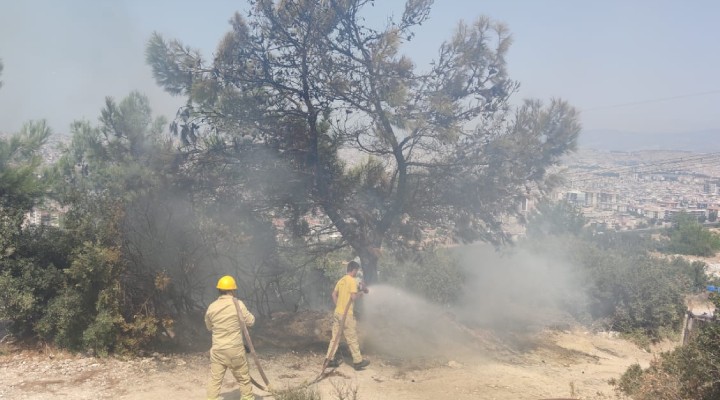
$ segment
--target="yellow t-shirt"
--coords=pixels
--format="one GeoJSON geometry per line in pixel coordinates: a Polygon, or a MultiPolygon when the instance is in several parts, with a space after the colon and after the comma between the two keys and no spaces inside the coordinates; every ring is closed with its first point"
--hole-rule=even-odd
{"type": "MultiPolygon", "coordinates": [[[[351,298],[351,294],[358,293],[358,286],[356,280],[351,276],[347,274],[337,282],[334,291],[338,291],[338,297],[334,313],[341,315],[343,314],[347,305],[351,298]]],[[[353,310],[354,304],[351,304],[347,315],[353,315],[353,310]]]]}

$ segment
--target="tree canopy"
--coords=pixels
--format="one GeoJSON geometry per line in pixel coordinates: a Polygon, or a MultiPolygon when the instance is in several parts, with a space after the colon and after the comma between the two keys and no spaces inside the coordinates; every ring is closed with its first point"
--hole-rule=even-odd
{"type": "Polygon", "coordinates": [[[528,216],[526,236],[538,238],[549,235],[561,235],[566,234],[575,235],[579,235],[582,231],[586,223],[586,220],[579,209],[575,206],[566,202],[541,202],[528,216]]]}
{"type": "Polygon", "coordinates": [[[6,139],[0,137],[0,319],[17,320],[33,322],[37,311],[42,308],[49,295],[46,290],[57,275],[52,267],[48,269],[44,268],[55,260],[53,243],[46,244],[47,238],[37,234],[33,231],[24,228],[25,216],[35,205],[42,201],[46,188],[45,181],[42,177],[40,149],[51,133],[44,120],[25,123],[20,131],[6,139]],[[45,295],[35,296],[39,292],[45,295]]]}
{"type": "Polygon", "coordinates": [[[422,69],[400,51],[430,14],[431,0],[408,0],[401,18],[390,19],[383,29],[371,28],[361,15],[371,0],[256,0],[246,16],[237,14],[230,20],[232,29],[221,41],[214,59],[207,63],[198,52],[155,33],[147,45],[147,59],[159,84],[172,94],[187,96],[187,107],[180,112],[174,128],[188,146],[188,151],[221,154],[213,161],[231,164],[261,150],[267,157],[252,168],[266,177],[278,168],[286,172],[283,189],[267,202],[292,225],[303,225],[306,215],[321,214],[361,258],[367,279],[374,281],[379,250],[383,246],[418,246],[436,241],[504,241],[502,217],[514,213],[519,198],[542,193],[549,188],[547,168],[555,164],[560,156],[573,149],[580,128],[574,108],[557,99],[546,105],[534,99],[514,109],[507,102],[519,85],[508,77],[505,58],[512,41],[507,27],[482,16],[472,23],[459,22],[454,36],[441,45],[432,64],[422,69]],[[351,163],[344,154],[356,154],[351,163]]]}
{"type": "Polygon", "coordinates": [[[52,132],[44,120],[29,122],[23,125],[20,132],[6,140],[0,140],[0,207],[7,210],[15,209],[27,212],[43,193],[43,189],[41,181],[38,177],[39,170],[42,160],[39,154],[40,147],[46,142],[52,132]]]}
{"type": "Polygon", "coordinates": [[[714,256],[720,248],[720,236],[710,231],[698,222],[698,218],[685,212],[681,212],[674,216],[672,227],[668,228],[665,233],[666,239],[661,241],[659,246],[660,250],[668,253],[692,255],[707,257],[714,256]]]}

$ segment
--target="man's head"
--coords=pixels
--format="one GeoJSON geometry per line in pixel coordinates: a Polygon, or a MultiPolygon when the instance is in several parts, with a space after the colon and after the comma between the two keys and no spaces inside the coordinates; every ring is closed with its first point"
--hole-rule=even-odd
{"type": "Polygon", "coordinates": [[[232,276],[227,275],[220,278],[217,284],[216,288],[219,290],[220,294],[232,294],[237,288],[236,282],[232,276]]]}
{"type": "Polygon", "coordinates": [[[347,265],[347,273],[352,276],[354,277],[360,269],[360,264],[355,261],[349,261],[347,265]]]}

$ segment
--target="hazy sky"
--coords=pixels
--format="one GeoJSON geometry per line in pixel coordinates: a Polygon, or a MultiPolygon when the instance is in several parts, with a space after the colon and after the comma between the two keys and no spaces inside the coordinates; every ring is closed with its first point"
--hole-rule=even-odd
{"type": "MultiPolygon", "coordinates": [[[[521,90],[516,99],[562,97],[583,111],[582,121],[586,130],[607,129],[637,132],[682,132],[720,128],[720,0],[436,0],[429,23],[422,25],[415,39],[404,50],[422,66],[433,58],[440,43],[450,37],[459,19],[472,20],[483,14],[506,23],[513,33],[514,43],[508,58],[511,77],[521,82],[521,90]]],[[[96,121],[106,95],[121,98],[134,89],[149,95],[155,112],[172,117],[182,100],[165,95],[155,84],[144,60],[145,43],[154,30],[169,38],[176,38],[210,56],[229,26],[227,22],[235,10],[247,8],[244,1],[126,0],[0,0],[0,57],[5,65],[0,92],[0,131],[13,132],[29,119],[47,118],[55,131],[66,132],[71,121],[84,118],[96,121]]],[[[369,15],[374,23],[381,24],[386,15],[400,13],[404,2],[400,0],[378,0],[369,15]]]]}

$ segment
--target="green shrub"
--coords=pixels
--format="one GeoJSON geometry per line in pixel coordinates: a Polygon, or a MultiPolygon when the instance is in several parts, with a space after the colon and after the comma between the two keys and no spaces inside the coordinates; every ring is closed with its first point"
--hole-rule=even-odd
{"type": "Polygon", "coordinates": [[[663,353],[658,361],[653,362],[648,369],[638,372],[638,366],[634,365],[623,374],[617,388],[621,392],[637,400],[678,399],[714,400],[720,398],[720,355],[717,351],[720,346],[720,324],[713,323],[700,326],[698,334],[693,341],[668,353],[663,353]]]}
{"type": "Polygon", "coordinates": [[[150,315],[138,314],[126,320],[121,320],[121,332],[116,340],[118,341],[118,350],[121,352],[128,352],[133,353],[144,350],[157,341],[161,325],[167,325],[169,320],[162,320],[155,315],[150,315]]]}
{"type": "Polygon", "coordinates": [[[697,287],[696,269],[690,263],[680,260],[667,261],[655,258],[645,253],[631,254],[627,252],[612,253],[607,250],[590,250],[584,263],[590,314],[594,320],[605,321],[610,329],[633,335],[646,335],[652,340],[661,339],[665,333],[678,331],[681,326],[685,310],[684,295],[697,287]]]}
{"type": "MultiPolygon", "coordinates": [[[[666,353],[662,353],[659,359],[653,362],[649,368],[642,370],[636,365],[631,366],[622,376],[619,382],[610,382],[616,383],[618,392],[630,396],[636,400],[693,399],[702,400],[714,400],[720,398],[720,354],[717,350],[720,346],[720,323],[714,322],[699,325],[697,335],[687,344],[666,353]]],[[[713,293],[709,296],[716,308],[720,310],[720,296],[713,293]]]]}
{"type": "Polygon", "coordinates": [[[106,310],[103,310],[97,314],[93,320],[82,333],[82,347],[86,349],[92,349],[97,355],[105,356],[113,349],[118,337],[118,330],[119,323],[123,319],[118,315],[106,310]]]}
{"type": "Polygon", "coordinates": [[[46,341],[53,341],[59,346],[71,349],[78,350],[82,342],[83,331],[88,324],[92,315],[84,306],[82,297],[80,293],[75,291],[71,288],[65,288],[61,293],[50,301],[46,311],[33,329],[46,341]]]}
{"type": "Polygon", "coordinates": [[[400,256],[396,254],[381,259],[381,270],[380,277],[381,281],[400,287],[440,305],[448,305],[456,301],[462,292],[464,277],[459,261],[448,252],[443,250],[428,250],[421,252],[415,253],[410,256],[400,256]]]}
{"type": "Polygon", "coordinates": [[[635,235],[609,233],[593,237],[568,235],[554,237],[534,238],[524,244],[537,254],[561,260],[574,267],[568,272],[575,275],[579,286],[585,297],[564,305],[566,311],[581,321],[589,321],[608,329],[619,331],[643,346],[679,331],[685,312],[684,298],[686,294],[702,289],[708,281],[705,272],[706,264],[699,262],[689,262],[683,258],[661,259],[650,254],[651,242],[635,235]]]}
{"type": "Polygon", "coordinates": [[[62,273],[51,265],[44,268],[40,267],[31,259],[21,259],[19,260],[4,260],[0,274],[0,319],[11,320],[11,330],[15,333],[22,336],[32,335],[34,331],[34,326],[46,311],[48,301],[58,292],[58,288],[62,286],[62,273]]]}
{"type": "MultiPolygon", "coordinates": [[[[566,310],[580,320],[589,319],[603,325],[608,329],[620,331],[637,343],[647,347],[649,343],[679,330],[685,313],[684,296],[703,287],[707,282],[704,263],[690,263],[680,258],[669,260],[658,259],[649,253],[658,246],[648,236],[633,234],[607,232],[590,236],[582,228],[584,219],[569,205],[561,203],[555,205],[541,204],[528,220],[528,237],[522,244],[540,255],[557,258],[574,266],[572,273],[577,275],[585,295],[585,300],[566,304],[566,310]],[[585,302],[587,311],[583,312],[582,307],[574,306],[585,302]]],[[[690,230],[699,232],[703,229],[697,222],[681,215],[675,229],[676,235],[686,241],[693,237],[686,232],[690,230]]],[[[673,242],[679,243],[679,238],[674,238],[673,242]]]]}
{"type": "Polygon", "coordinates": [[[696,218],[688,214],[680,213],[675,217],[673,226],[664,233],[667,239],[661,240],[658,245],[658,249],[666,253],[692,255],[707,257],[713,256],[716,252],[720,250],[720,236],[711,232],[699,223],[696,218]]]}
{"type": "Polygon", "coordinates": [[[642,383],[643,369],[639,364],[635,363],[630,366],[621,376],[619,380],[611,379],[609,383],[615,386],[617,391],[631,396],[636,393],[637,393],[640,388],[642,383]]]}

